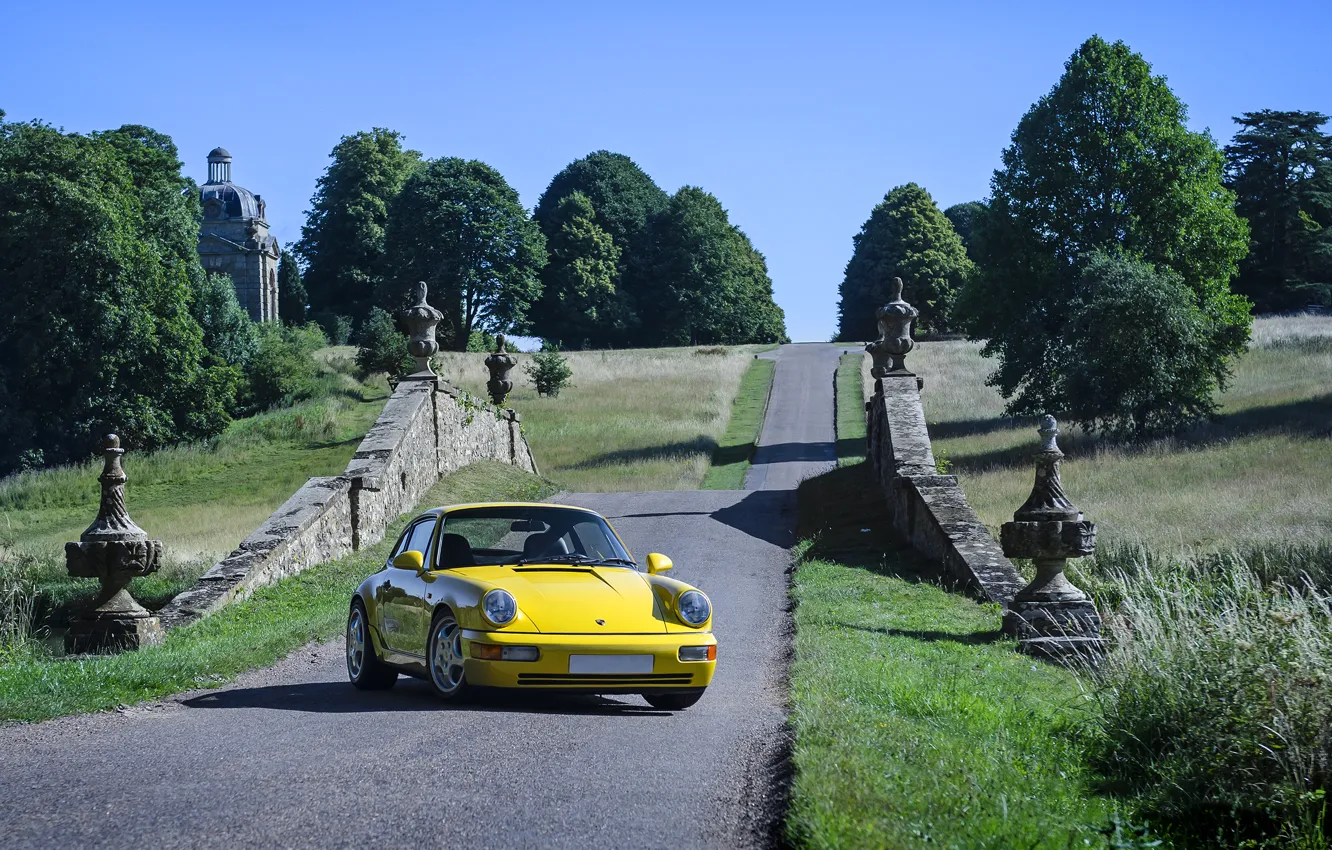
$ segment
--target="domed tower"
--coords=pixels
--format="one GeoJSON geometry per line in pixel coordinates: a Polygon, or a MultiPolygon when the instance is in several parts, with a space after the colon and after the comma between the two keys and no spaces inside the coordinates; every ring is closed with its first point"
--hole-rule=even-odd
{"type": "Polygon", "coordinates": [[[203,219],[197,247],[205,272],[229,274],[239,301],[254,321],[276,321],[278,317],[277,271],[280,254],[277,240],[269,234],[262,197],[231,182],[232,155],[220,146],[208,153],[208,180],[200,189],[203,219]]]}

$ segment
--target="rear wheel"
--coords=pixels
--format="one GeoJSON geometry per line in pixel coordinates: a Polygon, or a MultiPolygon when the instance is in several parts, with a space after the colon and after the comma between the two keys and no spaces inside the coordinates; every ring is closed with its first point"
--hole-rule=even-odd
{"type": "Polygon", "coordinates": [[[428,644],[428,669],[430,681],[437,695],[448,701],[458,701],[468,694],[469,688],[465,680],[462,641],[462,632],[455,615],[445,608],[437,613],[432,623],[428,644]]]}
{"type": "Polygon", "coordinates": [[[351,683],[360,690],[386,690],[393,687],[397,679],[397,672],[382,662],[374,650],[367,614],[363,602],[356,598],[349,614],[346,637],[346,655],[348,672],[351,683]]]}
{"type": "Polygon", "coordinates": [[[703,695],[704,690],[700,690],[677,693],[653,694],[642,694],[643,698],[653,707],[660,710],[675,711],[687,709],[699,701],[703,695]]]}

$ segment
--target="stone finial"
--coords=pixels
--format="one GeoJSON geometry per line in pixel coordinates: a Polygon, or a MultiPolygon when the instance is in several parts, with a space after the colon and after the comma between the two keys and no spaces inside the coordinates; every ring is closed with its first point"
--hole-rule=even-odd
{"type": "Polygon", "coordinates": [[[911,324],[919,316],[919,311],[902,299],[903,282],[900,277],[894,277],[891,285],[892,301],[875,311],[880,338],[866,345],[866,350],[872,355],[873,363],[871,374],[878,379],[893,376],[911,377],[915,374],[907,370],[904,364],[904,356],[914,348],[914,342],[911,337],[911,324]]]}
{"type": "Polygon", "coordinates": [[[440,349],[435,337],[435,328],[443,318],[443,313],[427,303],[427,284],[423,281],[416,284],[412,292],[413,305],[404,310],[400,315],[409,332],[410,338],[408,346],[409,353],[416,359],[417,370],[403,380],[432,380],[437,377],[430,366],[430,358],[440,349]]]}
{"type": "Polygon", "coordinates": [[[1015,596],[1004,619],[1004,632],[1017,636],[1024,651],[1056,658],[1067,656],[1096,657],[1104,646],[1100,634],[1100,616],[1086,594],[1070,582],[1063,572],[1068,559],[1088,556],[1095,550],[1095,525],[1087,520],[1065,495],[1060,477],[1060,464],[1064,456],[1057,443],[1058,427],[1054,416],[1043,416],[1038,432],[1042,440],[1040,451],[1035,454],[1035,485],[1026,501],[1000,529],[1000,543],[1006,557],[1032,559],[1038,573],[1031,583],[1015,596]]]}
{"type": "Polygon", "coordinates": [[[513,384],[509,377],[509,373],[516,364],[516,359],[507,353],[506,349],[507,341],[505,335],[501,334],[497,337],[496,351],[486,358],[484,364],[490,373],[490,379],[487,384],[487,390],[493,402],[497,405],[502,405],[513,388],[513,384]]]}
{"type": "Polygon", "coordinates": [[[160,622],[134,600],[126,588],[134,577],[149,575],[159,569],[163,548],[162,540],[152,540],[129,516],[125,505],[124,486],[127,480],[120,461],[124,453],[116,434],[107,434],[103,441],[104,469],[99,478],[102,491],[98,516],[78,541],[65,544],[67,571],[73,577],[98,578],[102,585],[92,608],[72,623],[66,637],[66,650],[71,653],[92,652],[130,648],[159,643],[163,637],[160,622]]]}

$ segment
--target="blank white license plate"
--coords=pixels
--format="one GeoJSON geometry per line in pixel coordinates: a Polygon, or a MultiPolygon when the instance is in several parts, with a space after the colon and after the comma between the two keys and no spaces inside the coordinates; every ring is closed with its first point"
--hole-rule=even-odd
{"type": "Polygon", "coordinates": [[[654,655],[648,654],[616,654],[614,655],[571,655],[569,661],[569,673],[574,674],[631,673],[652,673],[654,655]]]}

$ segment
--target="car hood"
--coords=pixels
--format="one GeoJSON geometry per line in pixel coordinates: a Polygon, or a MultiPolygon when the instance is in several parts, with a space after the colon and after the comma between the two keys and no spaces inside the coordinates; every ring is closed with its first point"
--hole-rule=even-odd
{"type": "Polygon", "coordinates": [[[519,566],[491,567],[468,570],[469,576],[508,591],[514,596],[523,614],[541,633],[642,634],[666,632],[666,624],[649,584],[639,572],[626,568],[535,564],[519,566]]]}

